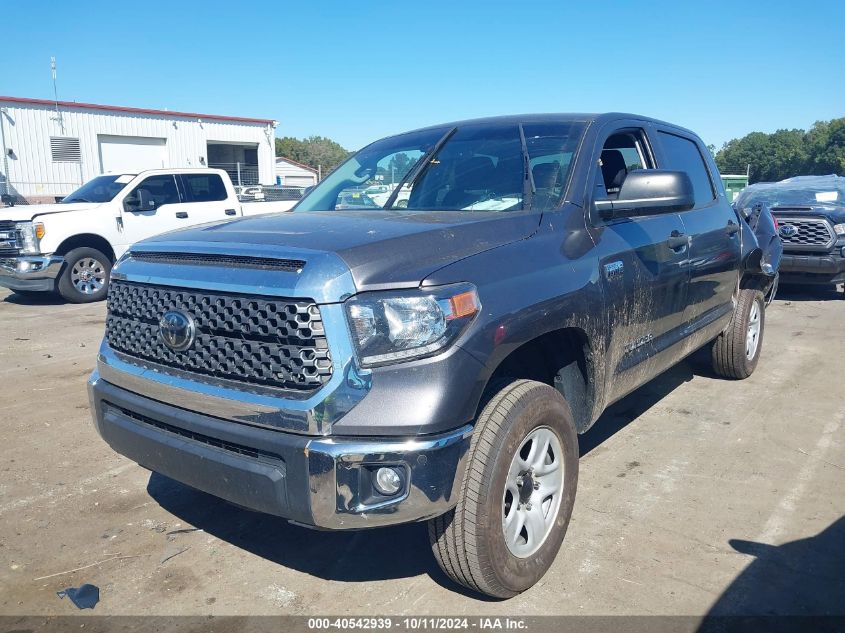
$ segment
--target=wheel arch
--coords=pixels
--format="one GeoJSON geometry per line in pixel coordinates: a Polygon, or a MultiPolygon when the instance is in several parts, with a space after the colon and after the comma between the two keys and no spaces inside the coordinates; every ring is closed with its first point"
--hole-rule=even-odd
{"type": "MultiPolygon", "coordinates": [[[[498,362],[486,382],[485,389],[505,378],[535,380],[555,387],[566,399],[570,406],[578,432],[583,433],[592,425],[601,409],[603,394],[603,383],[601,379],[600,355],[596,353],[595,342],[585,329],[577,326],[568,326],[548,331],[524,342],[511,351],[498,362]]],[[[489,396],[479,403],[479,412],[486,402],[489,396]]]]}
{"type": "Polygon", "coordinates": [[[84,247],[93,248],[103,253],[109,258],[112,265],[115,260],[115,253],[113,248],[108,240],[101,236],[93,233],[83,233],[69,237],[59,244],[55,252],[58,255],[65,255],[74,249],[84,247]]]}

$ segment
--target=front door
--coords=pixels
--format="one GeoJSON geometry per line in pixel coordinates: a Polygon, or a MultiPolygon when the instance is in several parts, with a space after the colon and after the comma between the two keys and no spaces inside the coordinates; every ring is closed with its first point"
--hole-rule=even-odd
{"type": "Polygon", "coordinates": [[[155,204],[150,208],[122,212],[122,231],[119,244],[122,251],[132,244],[157,234],[191,225],[190,218],[182,202],[174,175],[161,174],[147,177],[130,191],[127,196],[137,196],[139,190],[145,190],[149,199],[155,204]]]}
{"type": "MultiPolygon", "coordinates": [[[[670,366],[674,358],[673,348],[680,340],[689,279],[688,242],[679,213],[662,213],[604,220],[591,211],[598,251],[603,253],[598,268],[606,299],[608,342],[608,371],[610,400],[618,399],[670,366]]],[[[592,199],[614,199],[630,170],[655,168],[654,154],[644,128],[617,128],[604,137],[597,146],[594,158],[594,188],[592,199]]]]}

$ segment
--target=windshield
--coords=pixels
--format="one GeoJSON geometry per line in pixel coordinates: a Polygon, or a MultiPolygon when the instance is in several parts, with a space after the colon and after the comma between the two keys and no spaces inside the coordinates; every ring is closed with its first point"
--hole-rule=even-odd
{"type": "Polygon", "coordinates": [[[453,211],[493,211],[542,210],[556,208],[562,199],[574,153],[584,129],[581,122],[526,122],[520,123],[481,123],[429,129],[377,141],[355,154],[317,185],[296,207],[296,211],[399,209],[453,211]]]}
{"type": "Polygon", "coordinates": [[[109,202],[119,193],[134,176],[130,175],[103,175],[94,178],[69,195],[62,199],[61,203],[74,203],[79,202],[98,203],[109,202]]]}
{"type": "Polygon", "coordinates": [[[761,183],[748,186],[741,192],[736,201],[737,208],[749,208],[759,203],[772,207],[797,206],[819,206],[832,205],[841,206],[845,205],[845,178],[831,176],[827,177],[792,179],[775,183],[761,183]]]}

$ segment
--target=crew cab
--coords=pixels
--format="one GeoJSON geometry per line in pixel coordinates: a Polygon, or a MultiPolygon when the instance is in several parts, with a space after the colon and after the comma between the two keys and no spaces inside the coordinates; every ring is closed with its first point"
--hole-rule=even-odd
{"type": "Polygon", "coordinates": [[[700,348],[708,347],[716,373],[737,380],[751,375],[761,358],[766,296],[776,274],[748,224],[728,203],[712,157],[696,134],[680,127],[632,114],[510,116],[438,125],[377,141],[353,155],[316,186],[289,214],[240,219],[162,235],[133,245],[113,269],[105,336],[88,386],[95,425],[107,444],[144,467],[247,508],[320,529],[347,530],[427,520],[430,547],[447,575],[474,591],[504,599],[536,584],[556,558],[573,510],[579,469],[578,436],[592,426],[605,408],[700,348]],[[380,204],[350,194],[378,182],[375,177],[396,164],[406,165],[390,195],[380,204]]]}
{"type": "Polygon", "coordinates": [[[244,216],[289,210],[293,205],[292,201],[240,203],[227,172],[215,169],[170,169],[145,171],[137,174],[109,174],[97,176],[56,204],[6,207],[0,210],[0,285],[20,293],[57,291],[69,302],[85,302],[101,300],[106,297],[111,266],[132,243],[166,231],[244,216]]]}
{"type": "Polygon", "coordinates": [[[767,205],[778,221],[778,233],[783,244],[784,254],[780,265],[781,279],[784,284],[806,284],[820,286],[833,286],[845,282],[845,177],[829,175],[825,176],[798,176],[778,182],[753,184],[745,188],[735,201],[735,206],[743,211],[758,205],[767,205]]]}

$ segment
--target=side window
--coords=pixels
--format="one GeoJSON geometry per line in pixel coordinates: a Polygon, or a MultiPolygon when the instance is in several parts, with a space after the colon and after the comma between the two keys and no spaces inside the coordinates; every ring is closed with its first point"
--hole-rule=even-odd
{"type": "Polygon", "coordinates": [[[167,204],[178,204],[180,200],[174,177],[171,175],[161,175],[157,176],[151,176],[146,179],[136,187],[135,192],[142,190],[146,190],[149,195],[155,202],[155,206],[158,207],[167,204]]]}
{"type": "Polygon", "coordinates": [[[613,199],[617,196],[628,173],[635,170],[654,168],[648,152],[643,131],[639,129],[616,131],[604,142],[599,162],[599,170],[596,178],[597,196],[606,197],[613,199]]]}
{"type": "Polygon", "coordinates": [[[711,179],[703,158],[697,144],[691,140],[677,135],[660,131],[658,136],[666,158],[666,169],[682,171],[687,172],[693,184],[696,207],[702,206],[712,201],[715,197],[711,179]]]}
{"type": "Polygon", "coordinates": [[[211,173],[207,174],[183,174],[181,177],[187,201],[192,203],[223,201],[228,197],[226,189],[221,177],[218,174],[211,173]]]}

